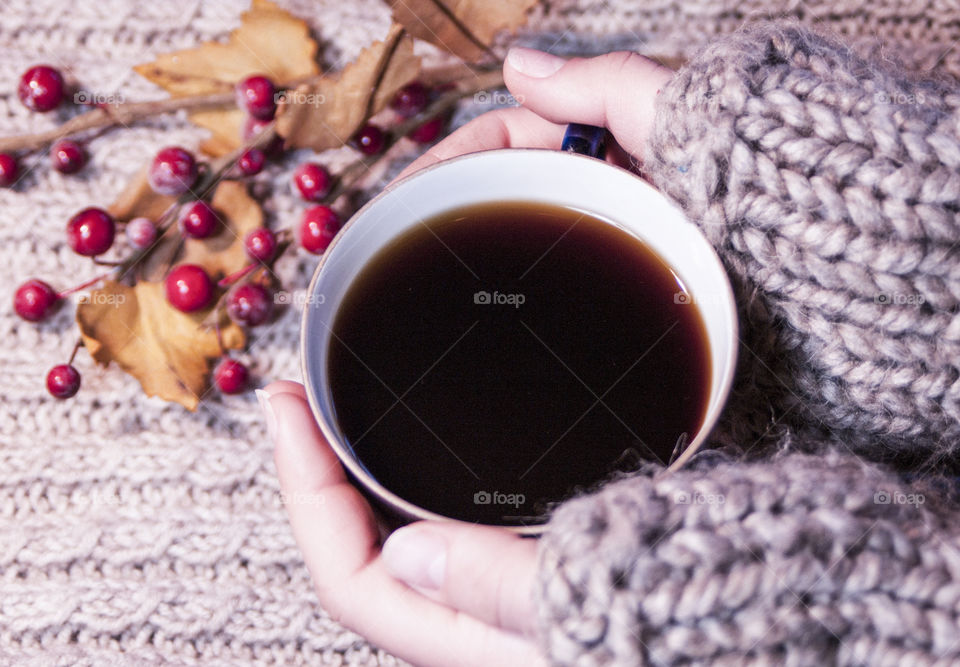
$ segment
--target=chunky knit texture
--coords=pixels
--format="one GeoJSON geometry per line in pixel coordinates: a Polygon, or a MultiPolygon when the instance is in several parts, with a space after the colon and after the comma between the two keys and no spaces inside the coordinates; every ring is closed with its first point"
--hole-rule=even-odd
{"type": "MultiPolygon", "coordinates": [[[[0,360],[4,373],[0,427],[0,664],[34,665],[123,664],[396,664],[395,659],[339,626],[320,609],[287,523],[265,432],[251,396],[205,396],[197,414],[144,396],[137,383],[116,369],[98,370],[82,350],[76,362],[84,377],[82,392],[68,403],[49,400],[41,382],[48,367],[67,356],[74,341],[70,307],[38,327],[20,322],[7,307],[0,309],[0,360]]],[[[749,16],[791,17],[841,33],[850,44],[915,66],[960,74],[960,21],[952,4],[928,0],[837,3],[832,0],[781,3],[764,0],[552,0],[536,7],[519,41],[560,52],[626,48],[681,57],[735,29],[749,16]]],[[[246,0],[170,0],[166,2],[29,0],[3,0],[0,11],[0,134],[45,130],[66,113],[30,114],[15,99],[13,82],[31,63],[48,62],[71,73],[82,89],[137,102],[165,95],[129,69],[161,53],[224,37],[237,24],[246,0]]],[[[170,116],[100,136],[90,143],[92,162],[82,173],[67,178],[48,169],[44,154],[26,160],[30,173],[15,190],[0,189],[1,302],[9,304],[15,285],[35,274],[64,287],[97,274],[97,268],[68,251],[63,241],[64,220],[84,205],[108,203],[156,149],[169,144],[195,145],[203,136],[181,116],[170,116]]],[[[278,0],[278,4],[307,19],[319,40],[324,65],[337,69],[388,28],[388,12],[380,0],[327,1],[278,0]]],[[[249,359],[257,381],[297,377],[297,313],[293,308],[274,325],[257,333],[249,359]]],[[[288,225],[302,208],[284,176],[271,182],[268,174],[259,178],[274,186],[267,209],[276,225],[288,225]]],[[[299,255],[281,262],[278,271],[289,286],[305,286],[317,258],[299,255]]],[[[299,154],[286,163],[284,174],[307,155],[299,154]]]]}
{"type": "MultiPolygon", "coordinates": [[[[917,83],[854,56],[842,45],[796,28],[746,30],[710,46],[663,90],[647,165],[659,187],[677,199],[721,254],[729,272],[739,278],[742,293],[761,293],[777,336],[770,351],[784,358],[765,360],[776,367],[782,400],[773,413],[791,412],[792,422],[816,420],[829,429],[844,432],[854,447],[876,456],[883,445],[947,456],[960,444],[960,318],[957,314],[960,292],[960,118],[960,90],[931,82],[917,83]]],[[[756,362],[753,350],[745,350],[745,363],[756,362]]]]}
{"type": "Polygon", "coordinates": [[[849,456],[793,454],[771,462],[711,464],[658,479],[642,476],[612,484],[596,495],[567,502],[553,517],[548,535],[541,541],[540,607],[550,658],[558,665],[720,664],[725,665],[947,665],[960,660],[960,538],[946,508],[934,507],[935,498],[906,487],[888,475],[849,456]]]}
{"type": "Polygon", "coordinates": [[[704,453],[698,465],[673,475],[655,469],[568,503],[555,512],[540,550],[542,567],[538,595],[546,647],[556,664],[947,664],[960,658],[960,525],[932,476],[955,463],[960,433],[960,249],[960,96],[948,84],[920,83],[861,59],[841,44],[793,26],[762,25],[717,41],[705,49],[662,90],[645,167],[660,188],[675,198],[718,250],[737,287],[744,329],[739,380],[716,439],[735,455],[783,452],[771,460],[717,464],[717,454],[704,453]],[[899,463],[919,476],[912,487],[852,454],[899,463]]]}

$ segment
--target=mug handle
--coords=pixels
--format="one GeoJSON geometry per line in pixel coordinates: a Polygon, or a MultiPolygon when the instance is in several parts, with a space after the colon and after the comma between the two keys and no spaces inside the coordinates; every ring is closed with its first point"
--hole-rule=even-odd
{"type": "Polygon", "coordinates": [[[575,123],[571,123],[567,127],[560,150],[582,154],[604,160],[606,147],[605,142],[606,132],[605,128],[590,125],[575,123]]]}

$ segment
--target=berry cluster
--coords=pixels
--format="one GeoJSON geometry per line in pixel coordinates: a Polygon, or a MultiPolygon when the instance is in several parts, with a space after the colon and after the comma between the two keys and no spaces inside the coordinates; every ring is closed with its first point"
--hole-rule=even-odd
{"type": "MultiPolygon", "coordinates": [[[[304,201],[315,204],[304,211],[298,231],[298,239],[302,247],[308,251],[317,254],[324,252],[339,229],[341,224],[339,216],[330,206],[320,203],[329,198],[333,185],[333,179],[324,166],[308,162],[300,165],[293,174],[293,183],[295,190],[304,201]]],[[[417,80],[401,88],[395,95],[390,105],[397,119],[404,120],[417,116],[442,90],[430,90],[417,80]]],[[[369,156],[382,152],[387,145],[388,135],[382,128],[368,122],[353,137],[351,144],[364,155],[369,156]]],[[[407,136],[419,143],[430,143],[438,137],[446,122],[446,117],[439,116],[414,128],[407,136]]]]}
{"type": "MultiPolygon", "coordinates": [[[[48,65],[36,65],[26,70],[21,76],[17,90],[18,97],[24,106],[32,111],[43,113],[51,111],[60,106],[64,99],[66,91],[66,85],[62,74],[56,69],[48,65]]],[[[53,168],[62,174],[72,174],[77,172],[86,164],[88,157],[84,146],[79,142],[67,139],[56,141],[51,147],[49,157],[53,168]]],[[[16,183],[20,174],[20,162],[17,155],[9,153],[0,153],[0,187],[10,187],[16,183]]]]}
{"type": "MultiPolygon", "coordinates": [[[[443,89],[430,90],[417,80],[401,88],[392,99],[390,106],[398,119],[409,119],[421,112],[443,89]]],[[[367,123],[355,134],[351,142],[364,155],[375,155],[383,151],[387,142],[387,134],[377,125],[367,123]]],[[[407,136],[418,143],[430,143],[437,139],[446,122],[446,118],[439,116],[414,128],[407,136]]]]}
{"type": "MultiPolygon", "coordinates": [[[[215,282],[203,267],[191,263],[169,267],[164,283],[166,300],[183,313],[196,313],[222,307],[232,321],[244,327],[256,327],[270,320],[275,300],[265,279],[253,280],[256,269],[270,266],[294,240],[308,253],[323,254],[342,225],[339,214],[329,205],[342,194],[342,185],[323,165],[306,161],[293,171],[293,188],[309,204],[295,228],[275,231],[262,227],[249,232],[242,242],[250,262],[243,270],[215,282]]],[[[211,165],[199,163],[193,153],[176,145],[159,150],[150,163],[146,178],[152,191],[178,200],[158,221],[140,216],[125,222],[115,220],[105,209],[90,207],[77,212],[66,224],[66,241],[73,251],[100,263],[124,266],[124,262],[104,262],[98,258],[114,246],[119,228],[133,253],[128,261],[133,263],[146,256],[163,236],[176,233],[183,239],[205,239],[220,234],[223,224],[206,197],[212,175],[211,165]]],[[[269,78],[258,75],[245,78],[236,85],[237,105],[249,115],[242,131],[248,145],[271,124],[277,108],[277,89],[269,78]]],[[[94,284],[107,276],[103,276],[61,293],[42,280],[32,278],[19,286],[14,297],[14,310],[25,320],[38,323],[50,317],[66,296],[94,284]]],[[[62,103],[64,80],[54,68],[37,65],[23,74],[18,92],[25,106],[37,111],[49,111],[62,103]]],[[[438,94],[416,81],[400,90],[390,104],[396,119],[402,121],[418,116],[438,94]]],[[[258,147],[244,149],[230,166],[235,177],[250,177],[262,172],[268,156],[282,152],[282,142],[277,136],[267,145],[257,141],[258,147]]],[[[250,377],[246,366],[224,353],[212,377],[223,394],[243,391],[250,377]]],[[[373,124],[365,124],[352,139],[350,144],[366,157],[380,153],[399,137],[373,124]]],[[[73,355],[70,362],[53,367],[47,377],[47,389],[56,398],[69,398],[78,392],[81,374],[72,365],[73,355]]],[[[70,174],[81,168],[87,159],[82,145],[64,138],[52,146],[51,155],[58,170],[70,174]]],[[[437,116],[406,134],[416,142],[430,142],[437,138],[446,120],[437,116]]],[[[0,186],[14,183],[18,168],[15,156],[0,153],[0,186]]]]}

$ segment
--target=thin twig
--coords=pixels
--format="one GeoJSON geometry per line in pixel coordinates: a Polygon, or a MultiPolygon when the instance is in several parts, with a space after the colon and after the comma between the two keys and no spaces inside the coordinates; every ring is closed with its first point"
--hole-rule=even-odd
{"type": "Polygon", "coordinates": [[[373,159],[361,158],[346,166],[336,180],[330,192],[323,198],[322,203],[329,204],[335,201],[348,190],[379,162],[384,158],[394,144],[421,125],[453,110],[460,100],[481,90],[496,88],[503,86],[502,73],[498,70],[481,73],[475,78],[474,82],[467,86],[451,90],[441,95],[418,113],[394,126],[387,132],[386,142],[383,152],[373,159]]]}
{"type": "MultiPolygon", "coordinates": [[[[231,90],[220,92],[178,97],[152,101],[123,103],[97,108],[74,117],[54,128],[31,134],[0,137],[0,152],[31,151],[44,148],[60,139],[80,134],[92,130],[104,131],[119,126],[127,126],[144,119],[181,110],[196,111],[236,108],[235,93],[231,90]]],[[[292,89],[300,85],[312,83],[320,79],[321,74],[289,82],[288,87],[292,89]]],[[[425,70],[424,77],[428,80],[435,80],[433,70],[425,70]]],[[[444,68],[438,68],[437,72],[442,72],[444,68]]]]}
{"type": "Polygon", "coordinates": [[[227,92],[175,98],[144,102],[126,103],[112,106],[109,111],[104,108],[98,108],[79,115],[52,129],[32,134],[6,137],[0,137],[0,152],[9,152],[40,149],[64,137],[75,135],[89,130],[109,128],[121,125],[126,126],[143,119],[180,110],[196,111],[226,108],[234,108],[236,103],[233,91],[227,92]]]}
{"type": "Polygon", "coordinates": [[[85,281],[80,284],[63,291],[57,295],[60,299],[85,289],[107,278],[114,271],[109,271],[109,272],[99,275],[89,280],[85,281]]]}
{"type": "Polygon", "coordinates": [[[260,263],[255,261],[248,264],[241,269],[222,278],[217,284],[217,286],[223,288],[228,287],[248,274],[260,266],[260,263]]]}
{"type": "Polygon", "coordinates": [[[83,339],[81,336],[76,342],[74,346],[71,354],[67,363],[68,365],[72,365],[73,362],[80,347],[84,346],[83,339]]]}
{"type": "MultiPolygon", "coordinates": [[[[323,203],[329,204],[334,202],[357,183],[362,177],[380,161],[386,159],[389,148],[420,125],[451,111],[461,99],[482,90],[503,86],[502,76],[499,71],[488,71],[480,74],[468,85],[445,92],[416,115],[397,124],[387,134],[387,141],[384,151],[374,159],[361,158],[348,165],[339,174],[331,190],[323,199],[323,203]]],[[[201,174],[198,181],[191,190],[183,195],[166,210],[158,222],[157,242],[148,247],[138,251],[119,263],[115,269],[119,281],[161,245],[161,241],[175,221],[177,209],[186,202],[201,198],[207,198],[243,153],[252,148],[265,148],[278,137],[275,122],[271,122],[246,143],[228,154],[211,161],[208,169],[201,174]]],[[[251,280],[259,272],[250,270],[235,280],[238,285],[251,280]]],[[[289,241],[286,246],[281,242],[276,254],[267,267],[272,266],[288,247],[289,241]]],[[[279,230],[278,235],[283,234],[285,230],[279,230]]]]}

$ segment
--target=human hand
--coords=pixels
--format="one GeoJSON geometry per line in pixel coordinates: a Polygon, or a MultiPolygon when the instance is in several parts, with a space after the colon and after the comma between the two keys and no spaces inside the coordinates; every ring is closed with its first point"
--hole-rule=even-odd
{"type": "Polygon", "coordinates": [[[593,58],[567,60],[532,49],[515,48],[510,50],[504,64],[504,80],[512,96],[522,103],[521,107],[501,109],[484,114],[468,123],[431,148],[401,172],[400,178],[440,161],[470,152],[509,147],[560,148],[567,123],[578,123],[607,127],[618,143],[610,153],[613,158],[625,154],[642,162],[645,147],[653,122],[655,97],[672,76],[672,70],[638,54],[630,52],[614,52],[593,58]]]}
{"type": "MultiPolygon", "coordinates": [[[[536,545],[532,540],[520,538],[506,530],[451,522],[419,522],[395,531],[380,548],[379,528],[369,504],[347,480],[345,473],[315,423],[301,384],[279,381],[268,386],[261,397],[276,442],[275,459],[292,526],[323,607],[333,618],[399,657],[419,665],[541,665],[545,662],[534,643],[535,625],[532,591],[536,569],[536,545]]],[[[669,79],[672,71],[635,54],[615,53],[591,59],[567,61],[527,49],[512,49],[505,64],[504,77],[509,90],[525,106],[488,112],[453,133],[405,169],[401,177],[435,162],[469,152],[506,147],[559,148],[567,123],[576,122],[608,127],[624,152],[641,160],[652,121],[656,91],[669,79]]]]}
{"type": "Polygon", "coordinates": [[[419,522],[395,531],[381,548],[378,525],[364,497],[349,483],[337,458],[323,437],[313,417],[301,384],[276,381],[265,388],[260,396],[275,443],[275,460],[289,518],[322,606],[336,620],[396,656],[423,667],[544,665],[533,639],[535,624],[532,591],[536,562],[535,543],[504,530],[452,522],[419,522]]]}

